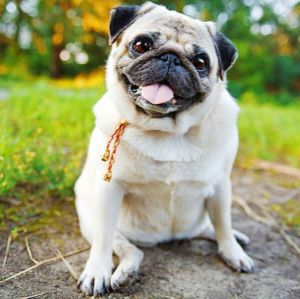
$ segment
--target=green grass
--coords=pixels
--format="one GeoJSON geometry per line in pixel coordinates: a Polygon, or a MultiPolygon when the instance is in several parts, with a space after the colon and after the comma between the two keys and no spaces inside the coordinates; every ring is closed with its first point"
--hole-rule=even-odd
{"type": "Polygon", "coordinates": [[[296,167],[300,167],[300,105],[278,106],[270,104],[259,105],[254,103],[252,104],[242,104],[239,120],[240,146],[239,151],[239,160],[249,161],[255,159],[262,159],[284,163],[296,167]]]}
{"type": "Polygon", "coordinates": [[[16,197],[20,195],[20,190],[29,189],[35,192],[42,190],[59,196],[72,193],[72,186],[82,164],[88,140],[94,121],[91,110],[93,105],[104,91],[103,87],[96,89],[61,89],[45,81],[30,82],[0,82],[0,88],[8,90],[10,98],[0,101],[1,118],[0,123],[0,196],[8,195],[16,197]]]}
{"type": "MultiPolygon", "coordinates": [[[[71,88],[60,88],[47,80],[41,80],[27,82],[8,79],[0,79],[0,89],[8,90],[8,98],[0,101],[1,116],[0,121],[0,227],[4,222],[4,218],[21,224],[41,213],[33,203],[37,200],[44,201],[48,198],[51,202],[59,200],[63,201],[67,198],[72,198],[74,182],[80,171],[85,157],[88,141],[94,122],[92,107],[104,91],[103,85],[98,88],[75,89],[71,88]],[[24,209],[17,207],[6,207],[3,203],[12,201],[20,202],[25,206],[31,208],[24,209]]],[[[250,161],[257,158],[283,162],[296,167],[300,167],[300,136],[299,132],[300,116],[300,106],[295,104],[283,107],[267,104],[259,105],[254,102],[242,104],[239,122],[240,140],[239,161],[250,161]]]]}

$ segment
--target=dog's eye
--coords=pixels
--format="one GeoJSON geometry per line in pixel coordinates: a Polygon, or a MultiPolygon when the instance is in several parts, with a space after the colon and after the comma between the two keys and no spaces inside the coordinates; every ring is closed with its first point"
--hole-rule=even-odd
{"type": "Polygon", "coordinates": [[[199,70],[203,70],[207,67],[208,61],[207,56],[204,54],[199,54],[195,56],[194,61],[193,63],[195,67],[199,70]]]}
{"type": "Polygon", "coordinates": [[[146,39],[139,39],[134,42],[132,47],[136,52],[140,53],[144,53],[150,50],[151,50],[152,46],[152,42],[150,40],[146,39]]]}

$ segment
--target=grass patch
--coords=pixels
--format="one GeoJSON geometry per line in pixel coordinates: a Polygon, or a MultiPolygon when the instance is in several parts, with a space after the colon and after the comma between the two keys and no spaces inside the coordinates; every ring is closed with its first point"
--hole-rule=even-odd
{"type": "MultiPolygon", "coordinates": [[[[46,197],[51,197],[57,199],[72,195],[74,181],[80,171],[84,158],[89,137],[94,123],[94,119],[91,111],[93,105],[104,91],[104,87],[84,89],[74,89],[60,88],[44,80],[33,82],[15,82],[4,80],[0,82],[0,89],[5,90],[5,98],[0,101],[1,118],[0,123],[0,197],[5,202],[10,198],[20,202],[29,200],[33,197],[41,201],[46,197]]],[[[12,221],[23,215],[17,215],[10,207],[6,213],[12,221]]],[[[0,206],[0,223],[4,218],[4,205],[0,206]]]]}
{"type": "Polygon", "coordinates": [[[254,159],[261,159],[280,162],[296,167],[300,167],[300,134],[299,130],[300,116],[300,105],[278,106],[270,104],[259,105],[254,103],[252,104],[241,104],[241,110],[239,120],[239,124],[240,144],[238,161],[246,163],[254,159]]]}
{"type": "Polygon", "coordinates": [[[87,141],[94,122],[91,112],[92,105],[96,102],[103,90],[98,89],[80,90],[72,90],[56,88],[42,81],[33,85],[21,84],[9,89],[9,99],[0,103],[0,108],[2,112],[0,140],[1,179],[0,196],[9,193],[15,196],[19,194],[18,189],[29,188],[32,193],[41,186],[47,190],[56,190],[60,193],[68,192],[80,167],[84,155],[87,141]]]}

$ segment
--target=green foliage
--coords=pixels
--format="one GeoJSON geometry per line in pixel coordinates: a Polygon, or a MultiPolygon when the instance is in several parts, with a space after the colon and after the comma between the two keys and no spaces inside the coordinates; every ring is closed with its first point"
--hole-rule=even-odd
{"type": "Polygon", "coordinates": [[[293,107],[298,107],[300,103],[300,96],[298,95],[294,95],[286,91],[283,91],[275,93],[268,93],[264,92],[261,90],[259,90],[260,92],[248,90],[248,91],[243,92],[243,88],[239,89],[240,84],[239,86],[234,83],[229,83],[229,91],[233,94],[238,94],[237,99],[243,103],[260,105],[261,104],[273,104],[279,107],[293,105],[293,107]]]}
{"type": "Polygon", "coordinates": [[[273,61],[273,65],[272,72],[273,70],[273,75],[268,77],[268,81],[267,81],[269,84],[274,86],[278,81],[284,90],[291,90],[295,89],[295,78],[300,78],[300,61],[295,57],[293,57],[285,55],[280,55],[282,56],[275,56],[273,61]]]}

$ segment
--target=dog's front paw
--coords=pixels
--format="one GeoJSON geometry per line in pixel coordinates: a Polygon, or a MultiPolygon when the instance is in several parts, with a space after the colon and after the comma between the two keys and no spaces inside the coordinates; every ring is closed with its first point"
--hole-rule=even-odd
{"type": "Polygon", "coordinates": [[[112,271],[112,262],[97,260],[89,258],[87,262],[84,270],[80,276],[77,287],[81,291],[86,295],[91,296],[98,297],[96,296],[101,296],[112,291],[110,284],[110,280],[112,271]]]}
{"type": "Polygon", "coordinates": [[[245,272],[250,273],[254,272],[255,268],[255,266],[254,262],[245,252],[242,248],[236,241],[235,238],[234,240],[225,242],[219,246],[219,254],[228,266],[239,272],[245,272]]]}

